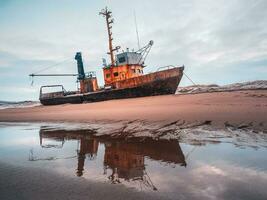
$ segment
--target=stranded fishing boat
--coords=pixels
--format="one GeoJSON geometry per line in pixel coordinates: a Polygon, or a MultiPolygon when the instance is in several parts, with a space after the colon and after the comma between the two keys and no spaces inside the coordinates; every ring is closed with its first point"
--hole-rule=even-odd
{"type": "Polygon", "coordinates": [[[99,14],[105,17],[108,32],[109,46],[109,52],[111,63],[107,64],[105,59],[103,59],[103,70],[105,86],[103,87],[99,87],[97,81],[96,73],[94,72],[85,73],[83,63],[81,52],[77,52],[75,58],[77,62],[78,74],[30,74],[31,77],[38,76],[76,76],[80,86],[77,91],[67,92],[62,85],[52,85],[42,86],[40,89],[40,102],[44,105],[54,105],[68,103],[74,103],[93,102],[117,99],[139,97],[159,95],[170,94],[174,94],[183,75],[184,67],[167,66],[168,69],[159,68],[159,70],[153,73],[144,74],[143,69],[145,67],[144,62],[153,44],[152,40],[145,46],[137,51],[131,51],[127,50],[115,55],[114,52],[120,50],[119,46],[114,48],[112,42],[113,38],[112,37],[111,25],[114,21],[109,10],[105,7],[99,14]],[[54,92],[44,92],[47,88],[51,89],[60,88],[60,91],[54,92]]]}

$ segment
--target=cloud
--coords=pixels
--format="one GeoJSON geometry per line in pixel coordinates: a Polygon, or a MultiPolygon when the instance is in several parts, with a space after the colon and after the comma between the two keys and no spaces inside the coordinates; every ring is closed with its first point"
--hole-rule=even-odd
{"type": "MultiPolygon", "coordinates": [[[[48,1],[44,3],[40,1],[32,1],[22,4],[18,1],[13,1],[1,7],[0,22],[1,27],[0,40],[0,68],[6,68],[4,73],[17,74],[17,79],[25,79],[15,71],[27,62],[26,70],[37,71],[46,66],[59,62],[68,58],[72,59],[76,51],[82,51],[87,69],[96,71],[102,85],[103,83],[101,63],[102,57],[107,57],[107,37],[105,20],[97,14],[106,4],[112,9],[115,20],[113,27],[114,45],[120,45],[123,49],[127,47],[137,49],[133,12],[136,11],[141,44],[145,46],[152,38],[155,42],[146,63],[147,65],[146,72],[155,71],[159,67],[171,64],[176,65],[185,65],[187,74],[197,83],[212,83],[225,84],[238,81],[245,81],[253,79],[266,79],[266,64],[265,59],[267,55],[267,2],[263,0],[235,0],[231,1],[217,0],[205,0],[201,1],[193,0],[188,1],[184,0],[155,1],[151,0],[145,1],[137,0],[133,2],[127,2],[127,8],[124,0],[98,2],[90,1],[82,1],[78,4],[70,2],[66,4],[60,2],[48,1]]],[[[61,72],[68,72],[76,69],[75,60],[72,64],[57,70],[61,72]]],[[[192,84],[184,79],[181,84],[192,84]]]]}
{"type": "Polygon", "coordinates": [[[220,162],[216,164],[210,164],[195,159],[194,162],[190,162],[187,168],[182,168],[178,166],[174,168],[169,167],[167,170],[165,165],[164,168],[153,162],[149,162],[147,165],[146,170],[153,182],[161,193],[166,193],[171,197],[179,198],[202,199],[226,199],[225,197],[236,199],[242,199],[243,196],[249,195],[254,196],[266,194],[262,187],[267,180],[267,176],[266,172],[249,167],[243,166],[236,164],[232,164],[226,161],[220,162]],[[176,197],[179,193],[180,197],[176,197]]]}

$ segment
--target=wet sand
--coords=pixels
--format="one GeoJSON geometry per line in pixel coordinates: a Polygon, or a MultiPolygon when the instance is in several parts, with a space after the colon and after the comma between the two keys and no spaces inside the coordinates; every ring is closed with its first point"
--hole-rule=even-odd
{"type": "Polygon", "coordinates": [[[15,166],[0,162],[0,199],[7,200],[12,199],[40,199],[38,200],[47,199],[96,199],[94,200],[102,199],[163,199],[159,194],[155,195],[147,194],[139,192],[133,189],[124,187],[121,185],[108,184],[95,182],[80,178],[76,177],[72,178],[38,168],[33,168],[21,167],[15,166]]]}
{"type": "Polygon", "coordinates": [[[115,100],[102,102],[81,104],[73,105],[69,104],[53,106],[40,106],[29,108],[19,108],[0,110],[0,121],[5,122],[78,122],[95,123],[99,122],[104,123],[139,120],[149,122],[157,122],[157,124],[166,124],[181,120],[191,123],[196,122],[209,122],[214,126],[220,127],[229,124],[238,126],[248,125],[258,130],[266,131],[266,124],[267,120],[266,116],[267,110],[267,90],[249,90],[247,91],[221,92],[185,95],[171,95],[148,97],[131,99],[115,100]]]}

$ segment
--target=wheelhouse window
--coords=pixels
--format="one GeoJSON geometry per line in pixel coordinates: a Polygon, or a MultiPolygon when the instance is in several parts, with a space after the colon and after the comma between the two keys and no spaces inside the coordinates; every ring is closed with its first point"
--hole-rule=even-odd
{"type": "Polygon", "coordinates": [[[120,74],[117,72],[116,71],[113,75],[115,76],[113,77],[116,77],[120,74]]]}
{"type": "Polygon", "coordinates": [[[106,78],[110,78],[110,74],[106,74],[106,78]]]}
{"type": "Polygon", "coordinates": [[[120,57],[119,59],[119,63],[124,63],[126,60],[126,58],[124,57],[120,57]]]}

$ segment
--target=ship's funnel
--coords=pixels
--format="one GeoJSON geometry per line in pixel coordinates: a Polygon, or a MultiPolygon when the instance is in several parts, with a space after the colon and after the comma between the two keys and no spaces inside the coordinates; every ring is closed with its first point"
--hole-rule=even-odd
{"type": "Polygon", "coordinates": [[[83,65],[82,56],[81,52],[77,52],[75,58],[76,61],[77,59],[78,76],[78,80],[83,80],[85,77],[84,69],[83,65]]]}

